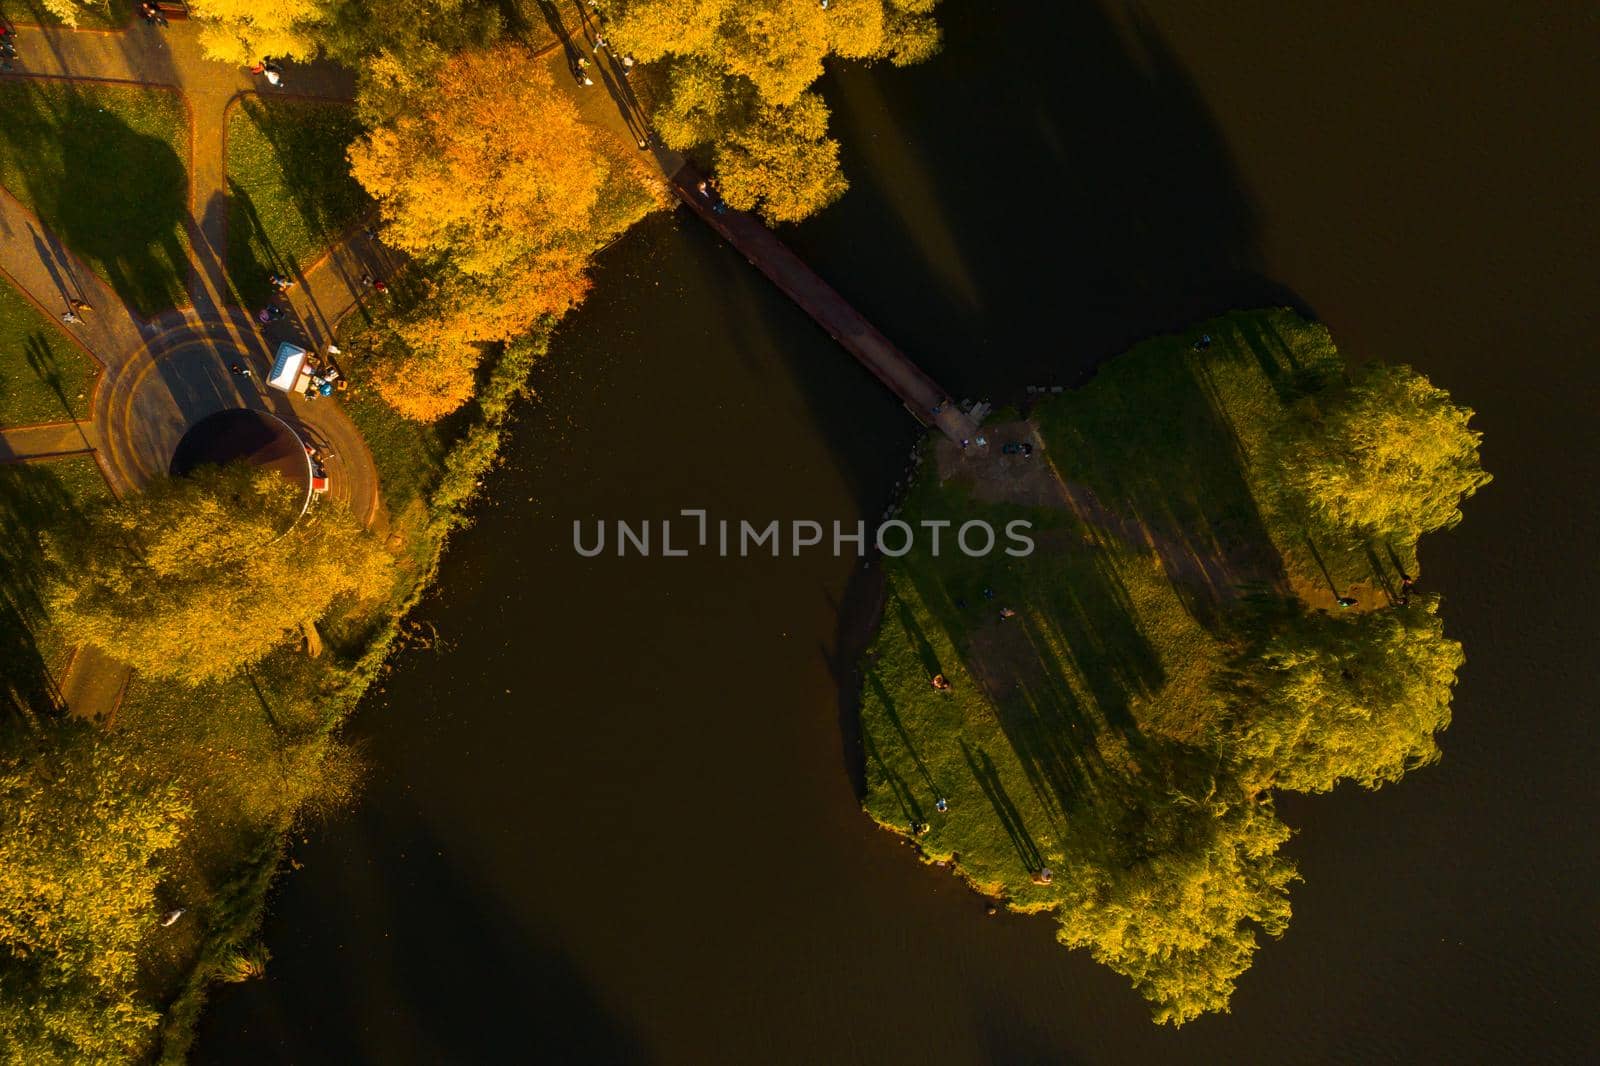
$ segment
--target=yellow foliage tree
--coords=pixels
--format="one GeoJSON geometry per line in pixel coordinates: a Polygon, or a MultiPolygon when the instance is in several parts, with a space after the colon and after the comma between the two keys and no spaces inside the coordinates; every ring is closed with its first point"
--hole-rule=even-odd
{"type": "Polygon", "coordinates": [[[397,413],[407,418],[424,422],[436,421],[465,404],[473,395],[477,367],[482,357],[482,349],[470,343],[447,341],[413,347],[404,344],[392,345],[372,360],[373,381],[380,397],[397,413]]]}
{"type": "Polygon", "coordinates": [[[828,111],[822,99],[814,93],[805,93],[790,106],[763,106],[755,122],[727,134],[717,147],[716,164],[722,194],[729,204],[742,210],[759,210],[771,222],[793,222],[805,218],[838,199],[849,186],[838,165],[838,143],[826,136],[828,111]]]}
{"type": "Polygon", "coordinates": [[[133,760],[110,740],[75,724],[36,749],[0,758],[0,1045],[0,1060],[18,1063],[135,1061],[146,1056],[160,1012],[139,995],[139,949],[155,928],[159,915],[156,892],[162,873],[154,861],[177,844],[191,810],[172,783],[152,784],[133,760]]]}
{"type": "Polygon", "coordinates": [[[324,5],[317,0],[281,0],[268,4],[253,3],[248,0],[190,0],[190,10],[202,23],[200,39],[207,56],[218,61],[248,66],[268,57],[295,60],[309,59],[317,53],[316,27],[325,19],[324,5]]]}
{"type": "Polygon", "coordinates": [[[1468,427],[1474,412],[1453,402],[1448,393],[1408,366],[1370,365],[1315,419],[1304,424],[1282,442],[1270,472],[1281,489],[1327,528],[1364,535],[1413,539],[1427,532],[1455,525],[1461,518],[1460,504],[1492,479],[1481,467],[1478,450],[1482,434],[1468,427]]]}
{"type": "Polygon", "coordinates": [[[827,110],[818,97],[807,92],[829,56],[907,64],[928,58],[939,49],[939,28],[929,15],[938,0],[837,0],[825,6],[812,0],[614,0],[606,5],[608,36],[616,47],[642,60],[666,63],[666,91],[654,114],[655,128],[669,147],[685,151],[710,143],[717,147],[716,164],[725,197],[735,206],[758,210],[771,221],[794,221],[821,209],[845,191],[836,143],[827,137],[827,110]]]}
{"type": "Polygon", "coordinates": [[[455,55],[440,68],[413,105],[351,148],[352,172],[379,203],[385,219],[385,240],[422,261],[431,276],[424,299],[397,323],[377,365],[380,396],[407,417],[432,421],[467,402],[482,345],[524,336],[539,320],[562,316],[588,293],[587,257],[667,198],[663,181],[610,133],[582,122],[570,94],[554,86],[546,64],[517,44],[455,55]]]}
{"type": "Polygon", "coordinates": [[[42,0],[43,8],[66,26],[76,28],[81,15],[86,11],[97,10],[104,13],[109,7],[107,0],[42,0]]]}
{"type": "Polygon", "coordinates": [[[236,464],[227,468],[205,467],[188,477],[159,480],[142,493],[102,505],[79,531],[54,537],[48,545],[59,569],[45,596],[50,616],[68,641],[92,644],[144,672],[192,683],[227,675],[264,657],[294,632],[317,621],[337,597],[348,594],[363,598],[383,593],[390,578],[390,558],[343,507],[323,503],[284,530],[297,491],[276,474],[236,464]]]}
{"type": "Polygon", "coordinates": [[[1155,1021],[1179,1026],[1209,1011],[1226,1010],[1238,977],[1248,969],[1258,945],[1256,932],[1281,937],[1291,916],[1287,888],[1299,875],[1278,850],[1291,834],[1267,802],[1224,802],[1214,792],[1209,796],[1167,795],[1161,809],[1148,811],[1138,833],[1124,832],[1118,839],[1140,841],[1130,855],[1119,842],[1102,855],[1091,853],[1074,858],[1057,938],[1069,947],[1087,948],[1095,959],[1127,977],[1150,1004],[1155,1021]]]}
{"type": "Polygon", "coordinates": [[[1294,609],[1259,647],[1248,650],[1237,669],[1239,699],[1226,741],[1229,753],[1255,786],[1312,792],[1327,791],[1346,779],[1370,789],[1402,778],[1405,773],[1440,758],[1435,735],[1449,726],[1452,688],[1465,657],[1460,643],[1445,637],[1435,598],[1417,596],[1408,606],[1337,617],[1294,609]]]}

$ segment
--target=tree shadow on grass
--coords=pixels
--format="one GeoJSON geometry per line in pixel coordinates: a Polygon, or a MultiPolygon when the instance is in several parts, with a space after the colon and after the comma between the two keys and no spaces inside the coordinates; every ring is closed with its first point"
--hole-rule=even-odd
{"type": "MultiPolygon", "coordinates": [[[[967,672],[982,686],[999,724],[1043,807],[1061,817],[1095,799],[1107,771],[1098,740],[1108,730],[1131,758],[1138,759],[1145,743],[1131,709],[1134,699],[1158,691],[1166,681],[1164,671],[1127,591],[1104,550],[1064,531],[1052,534],[1038,557],[1044,569],[1021,563],[999,564],[997,569],[933,566],[919,558],[906,567],[917,598],[955,644],[967,672]],[[1000,608],[1014,609],[1015,616],[1002,621],[1000,608]],[[982,597],[982,590],[992,586],[994,598],[982,597]]],[[[906,625],[913,640],[921,630],[906,625]]]]}
{"type": "Polygon", "coordinates": [[[103,274],[117,295],[145,316],[176,305],[183,297],[189,259],[182,236],[188,216],[188,176],[184,162],[166,140],[134,130],[115,110],[102,106],[104,89],[89,91],[53,82],[48,92],[33,84],[6,92],[7,122],[0,125],[0,143],[13,152],[26,192],[42,222],[69,247],[103,274]]]}
{"type": "Polygon", "coordinates": [[[974,749],[963,739],[960,746],[968,766],[993,808],[997,819],[1006,833],[1024,866],[1031,873],[1036,873],[1045,867],[1043,856],[1016,807],[1007,793],[992,759],[982,748],[974,749]]]}
{"type": "Polygon", "coordinates": [[[0,464],[0,724],[8,725],[59,711],[62,699],[35,636],[46,614],[42,595],[51,571],[40,540],[41,531],[83,521],[83,514],[60,480],[51,472],[25,463],[0,464]]]}
{"type": "Polygon", "coordinates": [[[289,275],[297,273],[279,252],[262,222],[261,217],[250,194],[231,177],[228,179],[229,197],[228,237],[226,270],[228,287],[231,297],[242,306],[251,307],[264,302],[274,293],[268,279],[271,274],[289,275]]]}
{"type": "Polygon", "coordinates": [[[924,786],[936,796],[943,793],[936,784],[926,764],[917,749],[899,714],[894,700],[883,683],[876,669],[869,668],[864,673],[865,683],[877,698],[885,716],[913,761],[924,786]]]}
{"type": "Polygon", "coordinates": [[[276,100],[271,103],[246,97],[236,106],[270,150],[276,168],[234,154],[240,146],[230,144],[228,186],[233,207],[229,216],[228,265],[235,286],[250,301],[269,296],[268,273],[297,274],[373,208],[373,203],[351,174],[345,151],[362,130],[353,108],[341,103],[276,100]],[[263,246],[265,263],[254,244],[263,246]]]}
{"type": "MultiPolygon", "coordinates": [[[[62,371],[53,349],[44,335],[36,332],[29,335],[25,345],[24,355],[29,367],[40,381],[55,395],[66,418],[75,420],[78,416],[73,405],[66,395],[62,371]]],[[[0,380],[0,389],[5,386],[0,380]]]]}
{"type": "MultiPolygon", "coordinates": [[[[1089,506],[1103,508],[1135,528],[1156,552],[1170,581],[1193,618],[1212,629],[1221,625],[1223,609],[1244,593],[1263,588],[1285,589],[1287,576],[1245,476],[1246,460],[1235,425],[1219,401],[1216,387],[1201,362],[1189,356],[1182,338],[1169,338],[1170,354],[1131,383],[1125,378],[1097,381],[1093,402],[1074,406],[1062,417],[1049,419],[1042,428],[1052,454],[1059,457],[1077,505],[1084,506],[1082,485],[1090,489],[1089,506]],[[1120,447],[1107,447],[1109,439],[1120,440],[1120,447]]],[[[1089,523],[1101,540],[1134,539],[1097,521],[1089,523]]]]}

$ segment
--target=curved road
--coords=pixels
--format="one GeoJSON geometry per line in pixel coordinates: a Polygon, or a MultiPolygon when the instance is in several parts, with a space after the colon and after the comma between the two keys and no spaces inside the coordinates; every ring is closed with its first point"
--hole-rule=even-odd
{"type": "Polygon", "coordinates": [[[137,22],[119,32],[22,27],[16,69],[0,77],[78,80],[171,88],[183,94],[191,119],[190,202],[190,308],[143,320],[10,194],[0,190],[0,270],[49,318],[58,319],[73,298],[92,306],[81,323],[62,326],[100,365],[87,422],[0,429],[0,459],[17,460],[73,452],[93,452],[115,492],[126,492],[165,472],[178,439],[189,424],[219,409],[241,406],[270,408],[335,457],[329,463],[333,493],[369,525],[383,526],[376,469],[359,433],[335,400],[311,402],[262,387],[270,349],[287,337],[314,348],[324,348],[339,320],[359,303],[361,274],[393,269],[386,252],[361,236],[351,236],[301,275],[290,299],[292,315],[266,331],[230,302],[231,287],[224,273],[227,210],[225,137],[227,109],[245,94],[256,92],[325,99],[348,99],[354,88],[350,73],[324,62],[289,69],[285,90],[271,90],[243,69],[207,60],[201,52],[196,22],[180,22],[162,30],[137,22]],[[236,360],[251,366],[252,378],[234,377],[227,367],[236,360]]]}

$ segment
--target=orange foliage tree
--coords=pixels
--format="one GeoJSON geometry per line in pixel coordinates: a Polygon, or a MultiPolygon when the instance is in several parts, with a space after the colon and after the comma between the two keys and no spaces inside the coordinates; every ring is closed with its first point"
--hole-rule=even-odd
{"type": "Polygon", "coordinates": [[[407,109],[351,147],[352,172],[382,207],[385,241],[417,259],[429,278],[424,299],[394,327],[407,351],[389,350],[379,364],[385,378],[377,389],[395,409],[415,418],[436,419],[466,402],[483,345],[526,335],[541,319],[559,317],[579,302],[588,290],[587,257],[665,199],[664,184],[608,132],[583,122],[571,97],[554,85],[547,67],[520,44],[506,44],[453,56],[407,109]]]}

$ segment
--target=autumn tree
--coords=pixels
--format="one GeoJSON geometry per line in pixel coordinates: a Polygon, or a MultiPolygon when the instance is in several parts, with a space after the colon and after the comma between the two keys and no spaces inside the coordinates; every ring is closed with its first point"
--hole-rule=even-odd
{"type": "Polygon", "coordinates": [[[1270,635],[1244,655],[1234,671],[1235,711],[1225,744],[1246,777],[1260,785],[1307,792],[1326,792],[1345,779],[1370,789],[1400,779],[1407,771],[1439,759],[1435,736],[1449,725],[1452,688],[1464,657],[1460,643],[1445,637],[1434,597],[1413,596],[1407,606],[1336,616],[1290,607],[1270,628],[1270,635]]]}
{"type": "Polygon", "coordinates": [[[1359,373],[1351,385],[1294,428],[1280,446],[1267,474],[1314,519],[1331,530],[1365,536],[1392,536],[1405,540],[1461,521],[1460,503],[1492,479],[1479,464],[1480,433],[1467,426],[1474,412],[1453,402],[1448,394],[1410,367],[1372,364],[1359,373]]]}
{"type": "Polygon", "coordinates": [[[83,14],[94,12],[103,15],[109,12],[109,0],[41,0],[44,10],[68,27],[76,28],[83,14]]]}
{"type": "Polygon", "coordinates": [[[721,191],[728,204],[743,210],[759,210],[771,222],[800,221],[841,197],[848,186],[838,165],[838,144],[826,135],[828,111],[820,96],[806,92],[790,107],[763,106],[756,122],[727,133],[718,144],[715,156],[721,191]]]}
{"type": "Polygon", "coordinates": [[[427,298],[393,327],[409,351],[389,353],[380,393],[412,417],[438,417],[465,402],[482,345],[521,337],[541,319],[560,317],[586,295],[588,256],[664,200],[663,183],[609,133],[582,122],[570,95],[554,86],[547,66],[518,44],[453,56],[439,70],[420,99],[424,106],[408,109],[351,148],[352,172],[381,205],[386,241],[424,264],[427,298]]]}
{"type": "Polygon", "coordinates": [[[1098,846],[1083,846],[1070,856],[1058,937],[1066,946],[1086,948],[1096,960],[1127,977],[1151,1006],[1155,1021],[1180,1025],[1208,1011],[1226,1010],[1238,976],[1248,969],[1258,945],[1257,933],[1281,936],[1290,918],[1288,887],[1298,877],[1292,864],[1278,853],[1291,831],[1276,818],[1269,798],[1252,801],[1224,780],[1206,786],[1145,796],[1114,813],[1098,846]]]}
{"type": "Polygon", "coordinates": [[[885,59],[902,66],[928,58],[939,49],[939,30],[931,15],[937,0],[837,0],[825,6],[812,0],[611,0],[603,6],[609,18],[607,36],[618,49],[665,68],[665,92],[652,118],[666,145],[683,152],[710,144],[726,199],[735,206],[757,210],[771,221],[794,221],[820,209],[841,195],[847,185],[839,169],[837,143],[827,136],[827,111],[819,97],[808,91],[830,56],[871,61],[885,59]]]}
{"type": "Polygon", "coordinates": [[[201,23],[200,40],[207,56],[217,61],[248,66],[268,57],[293,60],[304,60],[313,57],[318,50],[317,31],[326,16],[325,0],[280,0],[267,4],[254,3],[247,0],[190,0],[189,9],[201,23]]]}
{"type": "Polygon", "coordinates": [[[340,505],[323,502],[285,531],[285,514],[293,515],[296,490],[276,474],[236,464],[227,468],[205,467],[186,478],[159,479],[140,494],[102,504],[90,517],[82,531],[53,537],[49,546],[60,567],[46,595],[50,616],[68,641],[92,644],[144,672],[192,683],[227,675],[262,658],[296,631],[311,626],[339,596],[371,597],[385,591],[391,561],[381,547],[340,505]]]}
{"type": "Polygon", "coordinates": [[[491,0],[329,0],[325,16],[316,29],[316,37],[329,57],[354,71],[358,77],[357,110],[365,125],[376,126],[388,122],[418,98],[452,54],[484,45],[500,35],[504,20],[501,6],[491,0]]]}
{"type": "Polygon", "coordinates": [[[44,738],[27,750],[0,755],[0,1052],[6,1062],[23,1063],[134,1061],[146,1055],[160,1011],[139,996],[139,950],[158,922],[159,857],[176,845],[191,811],[173,784],[152,783],[110,740],[74,723],[60,734],[44,738]]]}

